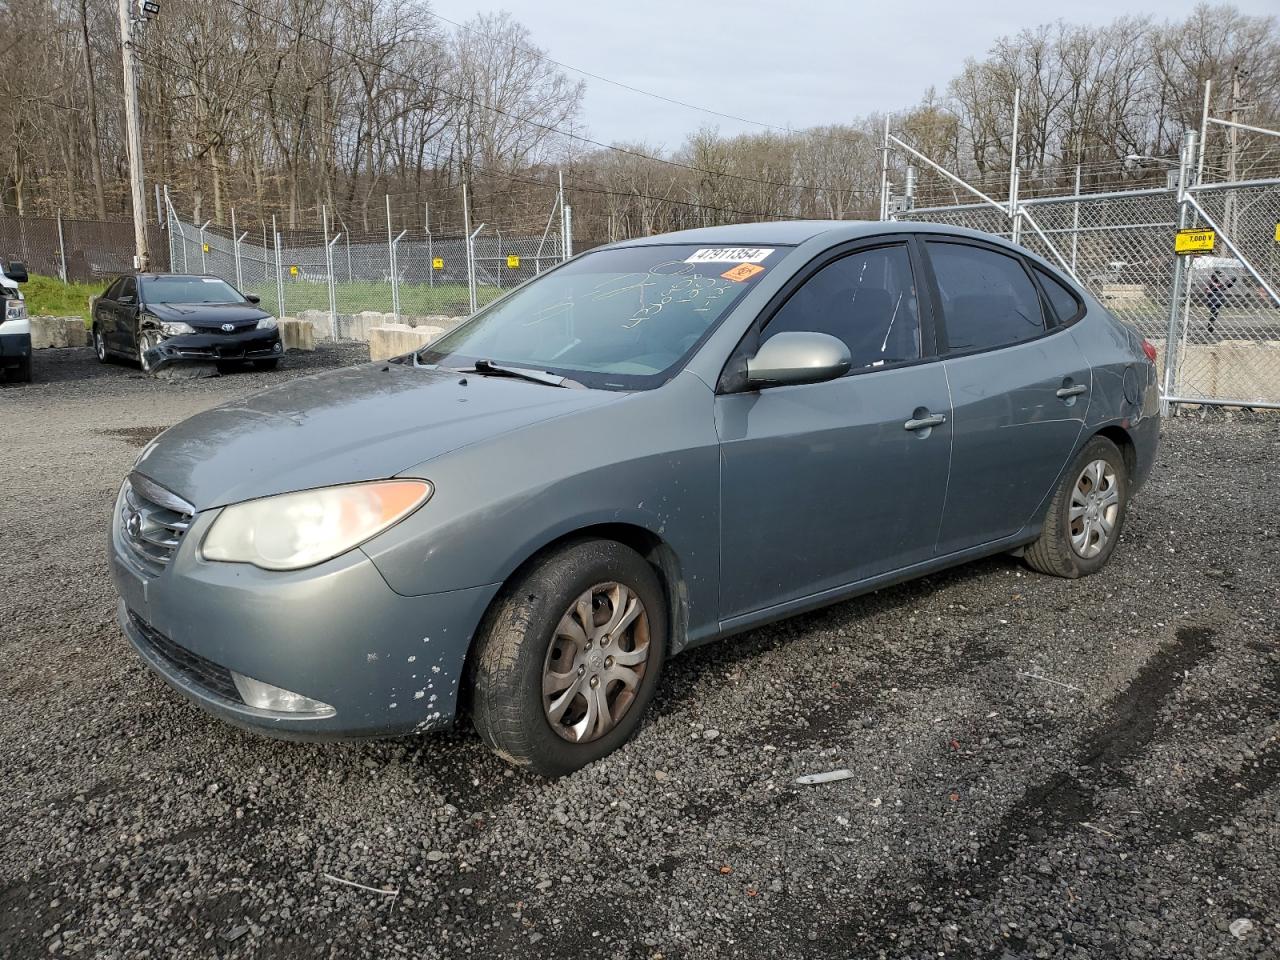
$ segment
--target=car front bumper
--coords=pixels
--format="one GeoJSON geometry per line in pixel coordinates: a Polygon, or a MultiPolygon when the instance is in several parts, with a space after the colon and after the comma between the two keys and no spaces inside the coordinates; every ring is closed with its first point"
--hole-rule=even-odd
{"type": "Polygon", "coordinates": [[[264,360],[280,357],[283,353],[283,346],[278,329],[261,330],[251,329],[247,332],[235,334],[206,333],[184,334],[166,338],[146,352],[152,370],[180,361],[227,361],[264,360]]]}
{"type": "Polygon", "coordinates": [[[120,502],[116,506],[111,529],[110,568],[119,595],[118,618],[123,631],[146,663],[170,685],[204,709],[235,724],[289,739],[334,739],[408,734],[449,725],[455,717],[469,642],[499,584],[408,598],[392,591],[369,558],[359,549],[307,570],[271,573],[248,565],[202,561],[196,547],[217,511],[197,515],[170,563],[157,574],[137,563],[123,539],[120,502]],[[245,703],[236,690],[230,671],[307,696],[333,708],[327,716],[258,709],[245,703]]]}
{"type": "Polygon", "coordinates": [[[18,365],[31,356],[32,348],[30,332],[14,333],[0,332],[0,366],[18,365]]]}

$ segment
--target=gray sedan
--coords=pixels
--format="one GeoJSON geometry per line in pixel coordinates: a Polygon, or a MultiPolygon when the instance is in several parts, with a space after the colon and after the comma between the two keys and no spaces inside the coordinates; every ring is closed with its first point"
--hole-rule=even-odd
{"type": "Polygon", "coordinates": [[[693,646],[979,557],[1013,551],[1038,571],[1071,578],[1097,572],[1117,547],[1128,502],[1149,473],[1159,441],[1155,349],[1062,273],[1025,250],[988,235],[923,224],[802,222],[719,227],[634,240],[588,252],[519,287],[419,353],[295,381],[178,423],[146,447],[120,491],[113,515],[110,552],[122,627],[145,662],[180,692],[227,721],[286,737],[402,736],[451,724],[465,707],[483,739],[505,758],[548,775],[566,774],[617,748],[636,732],[667,658],[693,646]]]}

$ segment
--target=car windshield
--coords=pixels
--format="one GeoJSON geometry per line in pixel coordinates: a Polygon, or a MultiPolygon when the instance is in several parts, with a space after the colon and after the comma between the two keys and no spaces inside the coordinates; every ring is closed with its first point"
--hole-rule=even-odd
{"type": "Polygon", "coordinates": [[[649,389],[665,383],[735,303],[787,253],[783,248],[715,247],[691,244],[628,247],[591,252],[551,271],[488,307],[419,354],[420,362],[467,370],[480,360],[556,373],[591,387],[616,390],[649,389]]]}
{"type": "Polygon", "coordinates": [[[238,303],[244,301],[244,297],[225,281],[215,278],[183,276],[150,278],[141,281],[145,301],[153,303],[182,304],[215,303],[238,303]]]}

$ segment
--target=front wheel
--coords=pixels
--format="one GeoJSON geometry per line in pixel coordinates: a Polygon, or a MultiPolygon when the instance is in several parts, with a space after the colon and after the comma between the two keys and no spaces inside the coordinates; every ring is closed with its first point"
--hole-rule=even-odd
{"type": "Polygon", "coordinates": [[[108,363],[108,353],[105,338],[100,327],[95,325],[92,332],[93,342],[96,357],[99,363],[108,363]]]}
{"type": "Polygon", "coordinates": [[[144,330],[138,334],[138,362],[144,373],[151,373],[154,365],[147,359],[147,352],[160,343],[160,335],[152,330],[144,330]]]}
{"type": "Polygon", "coordinates": [[[1121,451],[1108,439],[1099,436],[1091,439],[1064,474],[1048,508],[1040,538],[1027,548],[1025,555],[1028,564],[1039,572],[1069,578],[1077,578],[1095,573],[1107,563],[1120,537],[1128,501],[1129,485],[1128,471],[1121,451]]]}
{"type": "Polygon", "coordinates": [[[568,774],[614,751],[634,734],[653,695],[666,654],[668,626],[664,591],[652,567],[634,551],[613,541],[590,540],[567,544],[536,561],[519,579],[506,588],[487,617],[478,640],[474,678],[473,722],[482,739],[506,760],[551,777],[568,774]]]}

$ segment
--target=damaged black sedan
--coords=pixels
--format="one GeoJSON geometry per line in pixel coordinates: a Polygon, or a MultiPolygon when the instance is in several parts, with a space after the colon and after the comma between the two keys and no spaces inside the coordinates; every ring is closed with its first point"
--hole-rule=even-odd
{"type": "Polygon", "coordinates": [[[173,274],[126,275],[115,280],[92,304],[92,341],[100,363],[116,357],[134,360],[148,373],[173,363],[187,361],[226,363],[247,362],[270,369],[278,365],[283,349],[276,318],[260,308],[258,296],[242,294],[226,281],[212,276],[173,274]]]}

